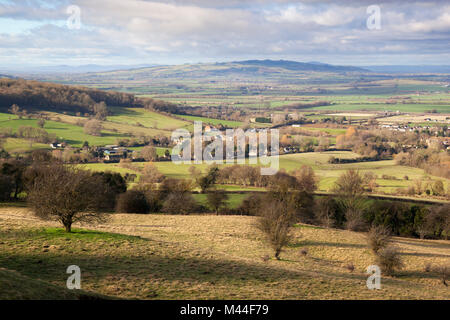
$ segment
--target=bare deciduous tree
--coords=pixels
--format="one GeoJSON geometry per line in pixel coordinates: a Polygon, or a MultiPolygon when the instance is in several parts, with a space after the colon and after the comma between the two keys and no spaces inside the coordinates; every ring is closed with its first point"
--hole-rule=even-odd
{"type": "Polygon", "coordinates": [[[333,190],[338,196],[337,200],[345,213],[347,230],[360,231],[366,227],[362,216],[365,209],[366,203],[364,197],[364,179],[357,170],[348,170],[337,179],[333,190]]]}
{"type": "Polygon", "coordinates": [[[213,190],[207,194],[207,200],[209,204],[215,212],[217,215],[218,213],[220,208],[226,205],[226,201],[229,197],[228,196],[225,192],[224,190],[213,190]]]}
{"type": "Polygon", "coordinates": [[[300,169],[295,170],[292,174],[297,180],[297,184],[296,189],[300,191],[304,191],[310,193],[314,193],[317,189],[317,179],[313,170],[310,166],[303,165],[300,169]]]}
{"type": "Polygon", "coordinates": [[[164,180],[164,175],[161,173],[159,171],[155,165],[151,163],[147,163],[144,167],[140,180],[140,183],[148,184],[152,184],[159,183],[164,180]]]}
{"type": "Polygon", "coordinates": [[[153,161],[157,160],[157,152],[155,147],[151,146],[145,146],[141,151],[139,155],[147,161],[153,161]]]}
{"type": "Polygon", "coordinates": [[[375,255],[376,254],[382,249],[388,246],[388,245],[391,241],[391,234],[390,230],[386,227],[381,225],[377,226],[372,226],[369,230],[367,234],[367,240],[369,247],[372,251],[375,255]]]}
{"type": "Polygon", "coordinates": [[[50,165],[43,165],[35,169],[36,173],[34,178],[28,187],[28,202],[36,215],[42,219],[51,220],[56,220],[62,223],[67,232],[71,232],[71,227],[74,222],[97,222],[102,221],[106,218],[105,214],[101,213],[103,207],[108,198],[109,193],[106,185],[100,176],[92,176],[90,172],[59,164],[52,164],[50,165]]]}
{"type": "Polygon", "coordinates": [[[37,124],[39,127],[40,128],[44,128],[45,124],[46,123],[44,119],[39,119],[37,123],[37,124]]]}
{"type": "Polygon", "coordinates": [[[280,255],[283,249],[290,241],[292,237],[291,234],[291,230],[295,216],[295,211],[291,205],[287,202],[274,200],[276,201],[267,201],[262,207],[257,225],[258,229],[262,231],[275,252],[275,257],[278,261],[280,259],[280,255]]]}
{"type": "Polygon", "coordinates": [[[17,104],[13,104],[9,110],[12,114],[19,116],[20,119],[20,108],[17,104]]]}
{"type": "Polygon", "coordinates": [[[197,204],[191,193],[185,192],[171,192],[166,198],[163,205],[162,212],[173,214],[189,214],[194,212],[197,208],[197,204]]]}
{"type": "Polygon", "coordinates": [[[101,134],[102,126],[100,121],[93,119],[88,121],[87,121],[84,126],[84,132],[87,134],[95,136],[101,136],[101,134]]]}
{"type": "Polygon", "coordinates": [[[335,214],[332,201],[333,201],[332,198],[326,197],[318,199],[315,208],[315,217],[321,225],[322,225],[327,228],[330,228],[334,226],[335,222],[334,214],[335,214]]]}
{"type": "Polygon", "coordinates": [[[404,265],[401,259],[400,252],[396,247],[392,246],[388,246],[379,250],[376,255],[376,264],[381,268],[382,272],[388,275],[394,275],[396,270],[401,270],[404,265]]]}

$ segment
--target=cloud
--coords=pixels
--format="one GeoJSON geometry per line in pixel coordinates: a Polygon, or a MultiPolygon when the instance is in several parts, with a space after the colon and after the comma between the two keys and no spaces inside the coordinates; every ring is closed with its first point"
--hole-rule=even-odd
{"type": "Polygon", "coordinates": [[[334,5],[329,6],[324,10],[316,11],[313,6],[297,5],[299,6],[290,6],[275,13],[274,14],[268,13],[266,19],[270,22],[285,23],[316,24],[322,26],[336,26],[348,24],[358,17],[363,17],[363,11],[361,8],[345,7],[341,7],[334,5]]]}
{"type": "Polygon", "coordinates": [[[236,1],[186,0],[182,1],[106,0],[85,0],[59,1],[29,0],[18,2],[0,1],[0,25],[16,21],[16,28],[0,29],[0,64],[4,64],[15,55],[17,63],[28,62],[49,64],[58,62],[75,63],[82,61],[104,61],[108,63],[169,63],[174,62],[223,60],[264,57],[271,58],[289,58],[299,60],[316,60],[317,56],[330,63],[347,59],[349,64],[354,62],[353,56],[360,55],[372,62],[381,56],[392,55],[392,61],[405,62],[398,55],[402,54],[413,62],[423,59],[443,59],[450,39],[450,6],[444,1],[406,3],[401,1],[377,1],[381,8],[381,30],[368,30],[366,26],[366,8],[374,1],[304,1],[300,4],[286,0],[272,1],[236,1]],[[81,30],[70,30],[65,26],[67,5],[80,6],[82,26],[81,30]]]}

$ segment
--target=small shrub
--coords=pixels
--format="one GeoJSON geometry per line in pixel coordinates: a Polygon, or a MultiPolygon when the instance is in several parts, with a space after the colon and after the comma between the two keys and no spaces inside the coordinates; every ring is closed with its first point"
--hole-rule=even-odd
{"type": "Polygon", "coordinates": [[[358,209],[348,209],[345,214],[346,221],[345,226],[347,230],[356,231],[361,231],[365,230],[366,226],[366,222],[364,220],[362,212],[358,209]]]}
{"type": "Polygon", "coordinates": [[[144,191],[146,197],[150,212],[160,212],[163,206],[163,199],[161,199],[161,195],[156,191],[150,189],[144,191]]]}
{"type": "Polygon", "coordinates": [[[367,234],[367,239],[368,245],[372,252],[376,254],[378,253],[378,251],[386,247],[390,243],[391,239],[391,234],[388,228],[384,226],[372,226],[369,230],[367,234]]]}
{"type": "Polygon", "coordinates": [[[37,122],[38,127],[40,128],[44,128],[45,124],[45,120],[43,119],[39,119],[37,122]]]}
{"type": "Polygon", "coordinates": [[[300,253],[301,256],[306,257],[308,253],[309,249],[308,251],[308,248],[302,248],[299,253],[300,253]]]}
{"type": "Polygon", "coordinates": [[[349,263],[344,267],[350,272],[353,272],[355,269],[355,267],[353,263],[351,262],[349,263]]]}
{"type": "Polygon", "coordinates": [[[143,192],[136,190],[129,190],[124,193],[120,194],[118,198],[117,203],[116,211],[122,213],[140,213],[145,214],[149,212],[149,206],[145,195],[143,192]]]}
{"type": "Polygon", "coordinates": [[[427,273],[431,272],[432,268],[432,265],[429,263],[428,262],[425,266],[424,271],[427,273]]]}
{"type": "Polygon", "coordinates": [[[207,200],[209,205],[214,211],[217,215],[219,212],[220,208],[225,207],[226,209],[226,202],[229,198],[227,194],[226,194],[224,190],[214,190],[208,193],[207,194],[207,200]]]}
{"type": "Polygon", "coordinates": [[[14,189],[14,183],[11,177],[7,175],[0,174],[0,201],[5,201],[9,200],[14,189]]]}
{"type": "Polygon", "coordinates": [[[314,212],[316,220],[323,226],[327,228],[330,228],[334,226],[336,222],[335,219],[337,209],[338,210],[336,202],[333,198],[329,197],[325,197],[317,200],[314,212]]]}
{"type": "Polygon", "coordinates": [[[435,271],[439,276],[442,282],[445,286],[448,286],[447,282],[450,277],[450,267],[448,266],[438,266],[440,267],[436,267],[435,271]]]}
{"type": "Polygon", "coordinates": [[[395,247],[390,246],[379,250],[376,255],[376,263],[386,275],[393,275],[396,270],[400,270],[403,268],[403,264],[401,260],[400,253],[395,247]]]}
{"type": "Polygon", "coordinates": [[[84,124],[84,132],[87,134],[94,136],[101,136],[102,126],[101,122],[97,120],[93,119],[88,121],[84,124]]]}
{"type": "Polygon", "coordinates": [[[257,215],[260,209],[261,203],[263,202],[262,200],[262,196],[258,194],[251,194],[245,198],[242,202],[238,209],[238,212],[242,215],[257,215]]]}
{"type": "Polygon", "coordinates": [[[162,212],[172,214],[189,214],[195,212],[198,206],[196,202],[191,193],[185,192],[171,192],[167,197],[164,202],[162,209],[162,212]]]}
{"type": "Polygon", "coordinates": [[[262,206],[260,213],[260,217],[257,226],[259,230],[263,232],[275,252],[275,257],[278,261],[280,259],[280,255],[283,249],[290,241],[292,237],[290,232],[293,222],[295,212],[291,206],[285,202],[281,201],[271,201],[262,206]]]}
{"type": "Polygon", "coordinates": [[[432,186],[433,195],[440,196],[444,195],[445,194],[445,190],[443,182],[441,180],[436,180],[432,186]]]}

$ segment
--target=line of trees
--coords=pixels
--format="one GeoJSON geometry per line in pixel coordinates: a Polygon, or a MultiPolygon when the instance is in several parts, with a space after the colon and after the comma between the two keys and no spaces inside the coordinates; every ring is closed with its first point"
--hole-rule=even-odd
{"type": "Polygon", "coordinates": [[[98,120],[104,120],[108,113],[107,106],[136,107],[144,107],[167,112],[178,111],[175,104],[149,98],[140,98],[136,97],[132,94],[113,91],[108,91],[78,86],[73,86],[44,82],[20,79],[0,79],[0,108],[5,111],[10,110],[13,105],[15,110],[19,106],[26,106],[27,109],[52,111],[61,112],[65,111],[95,114],[98,120]]]}
{"type": "Polygon", "coordinates": [[[416,167],[424,169],[428,173],[434,175],[439,176],[450,179],[450,154],[447,152],[439,152],[438,150],[430,149],[418,149],[407,152],[401,152],[395,156],[396,163],[402,165],[416,167]]]}
{"type": "Polygon", "coordinates": [[[11,128],[0,128],[0,138],[10,138],[8,137],[16,138],[21,138],[26,139],[33,142],[44,143],[49,143],[57,141],[57,138],[55,134],[49,133],[43,128],[37,128],[30,126],[19,126],[15,133],[11,128]]]}
{"type": "MultiPolygon", "coordinates": [[[[59,219],[69,232],[73,221],[95,220],[95,215],[114,210],[126,213],[139,213],[160,212],[174,214],[187,214],[195,212],[228,212],[226,206],[227,194],[221,190],[217,190],[216,185],[223,173],[242,174],[235,166],[220,168],[211,165],[205,173],[191,171],[193,179],[174,179],[163,176],[153,164],[147,164],[142,171],[141,179],[133,189],[127,191],[127,181],[118,173],[105,172],[95,173],[81,170],[73,166],[65,165],[47,152],[41,150],[33,152],[28,158],[7,160],[0,163],[0,201],[18,200],[21,195],[26,195],[30,205],[40,217],[59,219]],[[193,197],[192,192],[198,185],[206,195],[206,199],[210,209],[200,206],[193,197]]],[[[252,194],[230,213],[260,216],[267,213],[268,217],[278,211],[287,213],[293,211],[294,222],[308,223],[357,231],[367,231],[370,226],[377,225],[386,227],[393,235],[438,238],[447,238],[450,234],[450,205],[422,206],[392,201],[368,199],[366,195],[368,178],[357,171],[349,170],[340,176],[333,189],[335,196],[323,196],[314,198],[317,182],[314,172],[310,167],[305,166],[288,174],[282,171],[272,176],[265,176],[267,192],[252,194]]],[[[259,170],[253,172],[258,179],[259,170]]],[[[253,167],[242,167],[247,170],[253,167]]]]}

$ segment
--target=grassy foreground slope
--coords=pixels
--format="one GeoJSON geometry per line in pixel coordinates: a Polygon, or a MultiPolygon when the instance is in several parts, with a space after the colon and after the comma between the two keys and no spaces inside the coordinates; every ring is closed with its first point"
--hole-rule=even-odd
{"type": "Polygon", "coordinates": [[[55,228],[55,223],[36,220],[26,208],[0,208],[0,267],[18,271],[25,276],[35,279],[39,278],[56,286],[64,286],[67,278],[65,271],[68,265],[75,264],[82,269],[82,288],[92,292],[125,298],[156,299],[450,299],[450,289],[442,284],[436,274],[423,272],[427,263],[437,266],[448,263],[450,256],[450,242],[396,238],[396,245],[400,248],[406,268],[395,278],[383,277],[381,290],[367,290],[365,268],[373,263],[373,258],[366,246],[363,234],[334,229],[330,230],[307,226],[295,227],[294,240],[282,255],[282,261],[270,260],[265,263],[261,257],[272,252],[264,243],[263,237],[254,226],[256,218],[243,216],[212,216],[202,215],[182,216],[160,215],[113,215],[110,222],[96,227],[84,226],[92,231],[76,229],[74,234],[68,235],[55,228]],[[344,267],[351,262],[356,266],[352,274],[344,267]],[[299,249],[309,248],[308,256],[304,257],[299,254],[299,249]]]}

